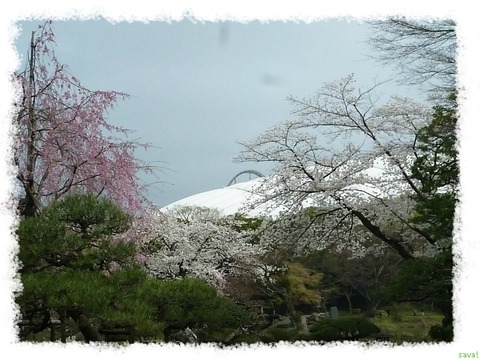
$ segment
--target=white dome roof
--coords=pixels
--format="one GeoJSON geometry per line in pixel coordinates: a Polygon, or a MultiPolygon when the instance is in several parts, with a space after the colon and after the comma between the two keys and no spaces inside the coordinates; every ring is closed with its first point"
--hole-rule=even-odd
{"type": "Polygon", "coordinates": [[[235,184],[219,189],[204,192],[190,196],[170,204],[162,208],[162,211],[168,211],[178,207],[189,206],[207,207],[209,208],[216,209],[223,215],[231,215],[239,213],[247,213],[252,216],[257,215],[265,215],[266,206],[259,206],[254,209],[245,209],[247,202],[255,198],[253,191],[254,187],[259,185],[262,178],[257,178],[252,180],[235,184]]]}
{"type": "MultiPolygon", "coordinates": [[[[204,192],[190,196],[165,206],[161,210],[167,212],[176,208],[181,207],[192,206],[205,207],[218,210],[223,215],[230,215],[241,213],[251,216],[275,216],[285,209],[281,206],[271,206],[269,207],[265,204],[261,204],[253,209],[247,205],[253,203],[258,203],[259,195],[254,193],[255,187],[260,185],[264,181],[268,181],[272,176],[257,178],[249,181],[238,183],[219,189],[204,192]]],[[[390,168],[385,160],[380,159],[376,159],[370,167],[359,173],[368,179],[374,180],[371,184],[368,180],[360,184],[354,184],[344,187],[345,194],[358,198],[360,197],[369,198],[369,194],[377,196],[381,196],[386,191],[391,194],[398,194],[406,190],[404,187],[390,178],[386,170],[390,168]],[[394,185],[383,189],[374,185],[378,180],[382,180],[394,185]]],[[[308,205],[308,200],[304,205],[308,205]]]]}

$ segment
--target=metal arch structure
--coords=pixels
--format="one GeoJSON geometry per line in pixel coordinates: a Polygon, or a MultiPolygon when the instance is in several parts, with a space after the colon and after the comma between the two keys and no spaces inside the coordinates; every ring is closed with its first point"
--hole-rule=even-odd
{"type": "Polygon", "coordinates": [[[238,177],[245,174],[254,175],[258,177],[264,177],[264,175],[258,171],[254,170],[245,170],[236,174],[230,181],[227,186],[231,186],[231,185],[235,184],[238,177]]]}

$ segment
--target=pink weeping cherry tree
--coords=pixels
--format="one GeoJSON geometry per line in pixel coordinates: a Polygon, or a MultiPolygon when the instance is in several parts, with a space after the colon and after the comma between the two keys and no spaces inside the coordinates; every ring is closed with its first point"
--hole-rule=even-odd
{"type": "Polygon", "coordinates": [[[106,119],[106,115],[118,101],[129,97],[125,93],[113,91],[92,91],[82,85],[57,58],[54,51],[55,39],[51,21],[47,21],[32,33],[31,45],[26,68],[23,72],[14,75],[14,80],[18,85],[20,93],[15,103],[14,121],[17,129],[17,141],[14,154],[14,161],[18,170],[17,178],[22,195],[19,204],[20,214],[26,217],[33,216],[46,205],[69,193],[90,193],[107,196],[123,209],[131,214],[143,211],[148,203],[138,177],[140,172],[153,172],[152,168],[136,159],[134,154],[137,149],[148,145],[126,139],[130,130],[109,124],[106,119]]]}

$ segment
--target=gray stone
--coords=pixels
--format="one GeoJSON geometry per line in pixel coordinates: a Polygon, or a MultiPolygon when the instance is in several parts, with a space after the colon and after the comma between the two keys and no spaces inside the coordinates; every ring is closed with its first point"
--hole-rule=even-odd
{"type": "Polygon", "coordinates": [[[330,310],[330,317],[333,319],[338,319],[339,315],[337,307],[331,307],[330,310]]]}

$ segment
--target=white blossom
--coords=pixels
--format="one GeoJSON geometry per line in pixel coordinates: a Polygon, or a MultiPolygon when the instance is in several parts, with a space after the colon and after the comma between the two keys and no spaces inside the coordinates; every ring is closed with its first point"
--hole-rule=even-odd
{"type": "Polygon", "coordinates": [[[412,178],[410,170],[416,155],[416,135],[419,129],[430,123],[432,113],[430,109],[407,98],[395,97],[383,104],[373,94],[376,86],[365,90],[355,88],[353,75],[339,81],[325,85],[316,95],[305,99],[292,99],[296,118],[282,123],[268,130],[252,141],[243,143],[243,150],[237,158],[238,161],[272,162],[277,165],[274,175],[264,178],[255,191],[255,203],[264,202],[281,206],[287,219],[307,208],[316,208],[315,221],[307,222],[308,230],[303,235],[313,243],[308,246],[347,246],[362,255],[373,242],[380,241],[407,258],[434,248],[432,240],[409,220],[415,204],[410,195],[419,193],[418,182],[412,178]]]}
{"type": "Polygon", "coordinates": [[[237,230],[240,225],[239,221],[233,217],[223,217],[217,212],[204,208],[178,209],[174,213],[160,214],[155,218],[152,228],[145,245],[148,253],[145,265],[151,275],[161,278],[195,277],[203,279],[220,290],[224,287],[227,276],[248,276],[258,264],[257,260],[260,253],[259,247],[252,242],[252,232],[248,230],[237,230]],[[183,215],[179,217],[174,215],[183,215]]]}

